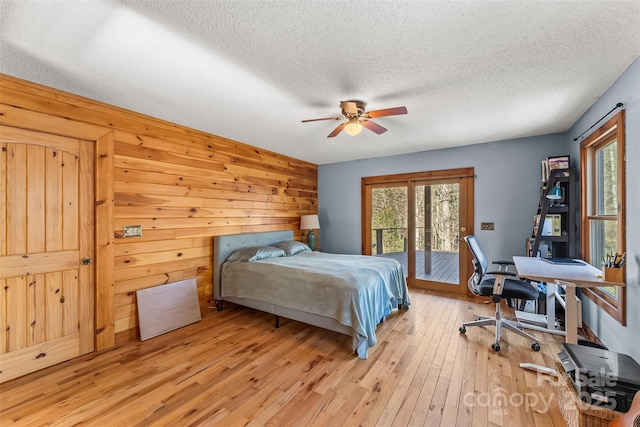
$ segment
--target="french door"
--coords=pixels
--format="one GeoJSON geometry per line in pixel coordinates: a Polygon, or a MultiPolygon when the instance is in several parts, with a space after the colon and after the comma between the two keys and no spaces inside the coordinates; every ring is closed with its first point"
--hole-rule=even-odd
{"type": "Polygon", "coordinates": [[[473,168],[363,178],[362,184],[363,198],[363,253],[397,259],[403,265],[409,286],[460,293],[466,293],[466,281],[472,272],[469,253],[462,239],[466,235],[473,233],[473,168]]]}

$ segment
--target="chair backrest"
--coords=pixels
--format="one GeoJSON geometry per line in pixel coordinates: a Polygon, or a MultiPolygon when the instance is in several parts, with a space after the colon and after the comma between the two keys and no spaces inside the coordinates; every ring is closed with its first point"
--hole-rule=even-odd
{"type": "Polygon", "coordinates": [[[469,235],[464,237],[464,239],[472,253],[473,257],[474,273],[468,280],[468,287],[471,292],[477,295],[479,294],[478,288],[487,269],[488,261],[474,235],[469,235]]]}
{"type": "Polygon", "coordinates": [[[486,273],[488,263],[487,259],[481,248],[474,235],[469,235],[464,237],[464,239],[468,245],[474,257],[474,261],[477,263],[480,268],[479,274],[483,277],[486,273]]]}

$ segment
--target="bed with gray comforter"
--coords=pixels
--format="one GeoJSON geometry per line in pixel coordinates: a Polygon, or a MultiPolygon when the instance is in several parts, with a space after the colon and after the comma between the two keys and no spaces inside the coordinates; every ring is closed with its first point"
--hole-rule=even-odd
{"type": "MultiPolygon", "coordinates": [[[[300,321],[351,335],[354,349],[360,358],[367,358],[369,348],[376,344],[376,325],[395,308],[409,308],[410,298],[402,266],[395,260],[370,256],[329,254],[310,250],[298,242],[290,242],[290,236],[276,234],[277,238],[265,240],[270,243],[251,246],[251,237],[242,246],[225,244],[217,240],[228,236],[216,238],[218,252],[224,247],[227,256],[218,262],[218,270],[214,270],[214,275],[219,275],[219,282],[214,284],[214,296],[218,302],[229,301],[300,321]],[[282,256],[278,251],[278,245],[285,249],[282,256]]],[[[260,237],[270,233],[258,233],[260,237]]],[[[219,259],[221,255],[217,253],[215,258],[219,259]]]]}

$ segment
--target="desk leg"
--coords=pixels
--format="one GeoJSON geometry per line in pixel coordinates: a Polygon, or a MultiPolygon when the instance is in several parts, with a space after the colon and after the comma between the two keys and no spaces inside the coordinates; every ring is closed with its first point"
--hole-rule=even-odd
{"type": "Polygon", "coordinates": [[[547,323],[547,327],[549,331],[555,331],[555,295],[557,291],[557,285],[552,282],[545,283],[546,287],[546,309],[547,323]]]}
{"type": "Polygon", "coordinates": [[[566,307],[565,314],[566,343],[577,344],[577,308],[575,284],[567,282],[562,282],[565,286],[566,295],[565,302],[566,307]]]}

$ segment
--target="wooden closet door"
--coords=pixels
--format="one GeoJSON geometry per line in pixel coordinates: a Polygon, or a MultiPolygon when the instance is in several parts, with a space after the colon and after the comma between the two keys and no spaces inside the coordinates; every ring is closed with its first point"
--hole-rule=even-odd
{"type": "Polygon", "coordinates": [[[0,383],[92,351],[94,347],[94,270],[93,266],[94,250],[94,144],[90,142],[4,126],[0,126],[0,204],[0,361],[0,383]]]}

